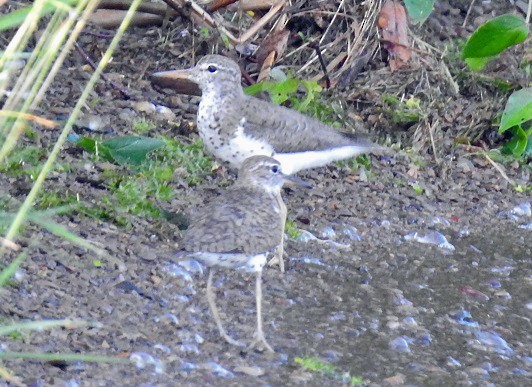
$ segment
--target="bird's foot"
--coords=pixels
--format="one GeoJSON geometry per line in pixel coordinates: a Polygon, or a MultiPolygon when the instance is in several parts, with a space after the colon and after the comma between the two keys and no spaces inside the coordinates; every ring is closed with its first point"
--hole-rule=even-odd
{"type": "Polygon", "coordinates": [[[282,250],[277,250],[273,257],[269,260],[267,264],[270,266],[277,264],[279,265],[280,271],[284,273],[285,270],[284,265],[284,251],[282,250]]]}
{"type": "Polygon", "coordinates": [[[225,333],[221,333],[221,335],[225,340],[227,342],[232,345],[239,347],[243,347],[247,346],[243,343],[232,338],[224,332],[225,333]]]}
{"type": "Polygon", "coordinates": [[[264,336],[262,332],[256,332],[253,340],[247,348],[246,347],[246,352],[256,349],[262,352],[263,351],[265,350],[271,353],[275,352],[271,346],[269,345],[264,336]]]}

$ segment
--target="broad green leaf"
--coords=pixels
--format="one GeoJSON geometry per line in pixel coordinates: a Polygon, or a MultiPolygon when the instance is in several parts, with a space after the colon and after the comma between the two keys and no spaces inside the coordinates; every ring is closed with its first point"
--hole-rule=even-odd
{"type": "Polygon", "coordinates": [[[510,128],[528,121],[532,119],[532,87],[528,87],[514,92],[509,98],[502,116],[499,128],[500,134],[510,128]]]}
{"type": "Polygon", "coordinates": [[[164,140],[150,138],[146,137],[126,136],[122,137],[117,137],[101,142],[95,140],[87,137],[80,137],[76,139],[76,143],[90,153],[96,154],[103,159],[110,162],[115,162],[122,165],[138,165],[145,161],[148,153],[165,145],[166,144],[164,140]]]}
{"type": "Polygon", "coordinates": [[[435,0],[405,0],[404,2],[407,9],[410,17],[414,24],[423,24],[430,15],[432,11],[434,6],[435,0]]]}
{"type": "Polygon", "coordinates": [[[148,153],[165,145],[165,141],[158,139],[144,137],[127,136],[123,137],[119,137],[104,141],[100,144],[103,151],[108,151],[115,161],[120,164],[129,164],[138,165],[145,161],[148,153]]]}
{"type": "Polygon", "coordinates": [[[499,54],[507,48],[513,45],[523,42],[526,38],[528,34],[528,27],[523,19],[514,15],[509,14],[502,15],[491,20],[480,26],[471,36],[466,43],[462,55],[463,59],[478,58],[483,58],[484,63],[473,61],[473,65],[476,65],[476,69],[486,64],[490,58],[499,54]]]}
{"type": "Polygon", "coordinates": [[[521,157],[527,149],[527,141],[528,143],[527,135],[521,127],[517,126],[513,128],[512,127],[511,131],[513,135],[512,139],[502,147],[501,151],[505,154],[510,154],[517,158],[521,157]]]}
{"type": "MultiPolygon", "coordinates": [[[[32,6],[28,7],[25,7],[7,14],[0,17],[0,32],[14,27],[20,26],[31,11],[32,10],[32,6]]],[[[55,1],[50,1],[44,6],[40,16],[50,13],[60,6],[64,7],[67,6],[71,6],[77,4],[79,0],[57,0],[55,1]]]]}
{"type": "Polygon", "coordinates": [[[523,154],[524,157],[528,157],[532,158],[532,134],[529,134],[527,138],[527,146],[523,154]]]}
{"type": "Polygon", "coordinates": [[[474,58],[466,58],[465,61],[470,68],[475,71],[479,71],[483,69],[487,64],[488,63],[496,57],[494,56],[488,56],[490,57],[474,58]]]}
{"type": "Polygon", "coordinates": [[[78,136],[75,143],[83,148],[88,152],[92,154],[98,154],[99,157],[105,161],[114,162],[116,161],[112,155],[110,149],[98,141],[88,137],[80,137],[78,136]]]}
{"type": "Polygon", "coordinates": [[[75,141],[75,143],[83,148],[88,152],[91,153],[95,153],[96,149],[96,140],[86,137],[80,137],[78,136],[75,141]]]}

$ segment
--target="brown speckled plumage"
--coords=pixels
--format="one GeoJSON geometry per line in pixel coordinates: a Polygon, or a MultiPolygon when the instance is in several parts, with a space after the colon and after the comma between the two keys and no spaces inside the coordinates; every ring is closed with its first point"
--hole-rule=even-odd
{"type": "Polygon", "coordinates": [[[208,55],[200,59],[195,67],[185,70],[163,72],[154,74],[154,81],[163,81],[167,85],[171,79],[188,79],[198,84],[203,92],[198,111],[198,129],[207,149],[217,157],[235,167],[239,168],[243,160],[253,155],[264,155],[273,157],[280,161],[286,174],[292,174],[300,170],[324,165],[334,160],[349,158],[361,153],[376,150],[380,147],[361,137],[349,137],[340,133],[334,128],[304,114],[245,94],[240,83],[241,75],[239,65],[229,58],[218,55],[208,55]]]}
{"type": "Polygon", "coordinates": [[[246,181],[239,181],[194,215],[194,220],[184,237],[184,246],[187,251],[194,252],[204,251],[221,253],[236,252],[248,254],[257,254],[270,251],[278,246],[282,239],[282,228],[283,220],[286,216],[286,208],[281,199],[280,192],[272,193],[255,186],[246,186],[246,181]]]}
{"type": "Polygon", "coordinates": [[[243,345],[228,335],[222,325],[216,305],[212,285],[214,268],[218,266],[254,272],[257,274],[256,281],[257,327],[254,339],[249,348],[260,346],[270,351],[274,351],[266,341],[262,329],[261,304],[262,297],[261,282],[261,272],[269,256],[276,253],[282,261],[284,229],[287,211],[281,196],[281,189],[285,179],[297,181],[297,178],[285,175],[281,172],[280,163],[272,158],[264,156],[255,156],[245,160],[242,165],[237,182],[214,200],[198,211],[193,217],[192,222],[185,234],[183,241],[184,247],[190,257],[198,260],[210,267],[207,285],[207,297],[210,309],[222,337],[232,345],[243,345]]]}
{"type": "Polygon", "coordinates": [[[256,156],[246,161],[241,168],[237,182],[194,215],[194,219],[186,233],[183,241],[185,250],[192,252],[231,253],[242,253],[251,255],[269,252],[276,248],[282,242],[284,221],[286,217],[286,207],[282,200],[280,191],[282,186],[283,180],[282,176],[273,174],[270,169],[274,166],[279,167],[279,163],[272,159],[267,157],[256,156]]]}

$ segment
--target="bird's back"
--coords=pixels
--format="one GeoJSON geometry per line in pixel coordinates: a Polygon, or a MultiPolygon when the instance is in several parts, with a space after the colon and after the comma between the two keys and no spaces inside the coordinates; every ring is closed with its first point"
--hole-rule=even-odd
{"type": "Polygon", "coordinates": [[[258,254],[268,252],[275,248],[281,243],[282,237],[283,212],[275,195],[262,190],[237,185],[227,190],[220,196],[203,208],[194,216],[191,224],[184,237],[184,247],[187,251],[194,252],[229,253],[239,252],[247,254],[258,254]]]}
{"type": "Polygon", "coordinates": [[[375,145],[361,137],[350,138],[340,133],[334,128],[316,119],[291,109],[264,101],[248,96],[245,101],[246,108],[238,110],[242,116],[247,111],[254,112],[245,118],[245,132],[254,137],[262,138],[272,145],[276,153],[301,152],[312,150],[324,150],[336,147],[356,145],[360,146],[364,144],[370,148],[375,145]]]}

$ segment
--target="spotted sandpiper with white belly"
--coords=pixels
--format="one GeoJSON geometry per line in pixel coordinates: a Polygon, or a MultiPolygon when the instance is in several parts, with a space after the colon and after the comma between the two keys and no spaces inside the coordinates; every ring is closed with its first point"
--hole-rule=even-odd
{"type": "Polygon", "coordinates": [[[382,148],[363,138],[351,138],[338,132],[334,128],[301,113],[245,94],[241,85],[241,72],[237,63],[226,57],[218,55],[207,55],[200,59],[196,66],[189,69],[154,73],[151,80],[156,84],[172,87],[172,83],[182,83],[183,79],[197,83],[202,93],[197,116],[197,125],[199,133],[207,149],[218,158],[228,163],[235,168],[239,168],[245,159],[254,155],[263,155],[272,157],[279,161],[285,174],[292,174],[304,169],[322,166],[333,161],[348,158],[382,148]]]}
{"type": "Polygon", "coordinates": [[[275,254],[278,249],[282,249],[287,210],[281,196],[281,187],[287,179],[303,185],[307,184],[296,177],[283,174],[280,163],[273,158],[262,156],[253,156],[242,163],[237,182],[197,213],[185,234],[183,242],[185,251],[178,253],[202,262],[210,268],[207,284],[207,297],[210,309],[222,337],[231,344],[241,346],[243,345],[229,336],[223,328],[215,302],[215,296],[212,289],[212,282],[216,267],[236,269],[256,273],[256,296],[257,326],[253,341],[248,350],[259,346],[273,352],[273,350],[264,337],[262,326],[262,307],[261,273],[267,259],[275,254]]]}

